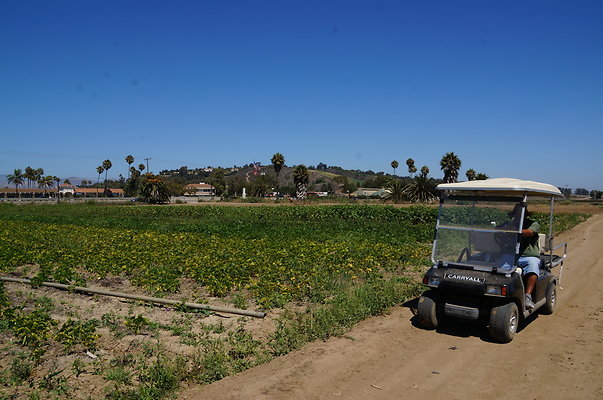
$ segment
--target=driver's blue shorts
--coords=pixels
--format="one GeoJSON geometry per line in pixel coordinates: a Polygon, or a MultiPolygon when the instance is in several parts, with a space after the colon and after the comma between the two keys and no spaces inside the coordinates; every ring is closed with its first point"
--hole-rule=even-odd
{"type": "Polygon", "coordinates": [[[522,275],[526,275],[531,273],[540,274],[540,258],[536,257],[520,257],[518,260],[518,266],[522,268],[522,275]]]}

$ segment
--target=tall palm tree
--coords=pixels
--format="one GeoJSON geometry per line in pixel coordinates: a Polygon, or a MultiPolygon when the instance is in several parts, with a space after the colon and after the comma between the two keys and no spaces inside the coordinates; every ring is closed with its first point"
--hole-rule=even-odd
{"type": "Polygon", "coordinates": [[[125,161],[127,162],[129,167],[128,168],[128,180],[130,177],[130,173],[131,165],[134,161],[134,157],[131,155],[129,155],[125,157],[125,161]]]}
{"type": "Polygon", "coordinates": [[[461,161],[453,152],[449,152],[444,155],[440,163],[441,169],[444,173],[443,183],[452,183],[457,182],[458,178],[458,172],[461,166],[461,161]]]}
{"type": "Polygon", "coordinates": [[[294,182],[296,189],[296,193],[297,199],[302,200],[306,199],[307,195],[306,190],[307,185],[309,181],[309,176],[308,171],[306,165],[301,164],[296,166],[293,172],[293,176],[294,182]]]}
{"type": "Polygon", "coordinates": [[[278,187],[279,175],[282,168],[285,162],[285,158],[282,154],[277,152],[278,153],[275,153],[271,159],[271,163],[272,163],[276,174],[277,180],[277,189],[278,187]]]}
{"type": "Polygon", "coordinates": [[[140,176],[140,172],[134,167],[130,167],[129,172],[131,177],[134,178],[134,179],[139,177],[140,176]]]}
{"type": "Polygon", "coordinates": [[[97,182],[96,193],[96,197],[98,197],[98,186],[100,181],[100,177],[101,175],[104,171],[104,167],[101,165],[96,168],[96,170],[98,174],[97,182]]]}
{"type": "Polygon", "coordinates": [[[472,169],[468,169],[466,172],[466,176],[469,181],[472,181],[476,179],[476,171],[472,169]]]}
{"type": "Polygon", "coordinates": [[[61,179],[57,176],[53,176],[52,179],[56,182],[57,194],[57,202],[59,201],[60,193],[60,186],[59,184],[61,179]]]}
{"type": "Polygon", "coordinates": [[[8,178],[8,182],[14,184],[15,186],[16,195],[20,198],[20,194],[18,190],[18,186],[23,185],[24,181],[24,176],[21,169],[14,169],[13,174],[9,174],[7,178],[8,178]]]}
{"type": "Polygon", "coordinates": [[[25,168],[24,178],[27,179],[28,183],[28,188],[31,188],[31,184],[36,178],[36,170],[29,166],[25,168]]]}
{"type": "Polygon", "coordinates": [[[411,158],[410,158],[406,160],[406,163],[408,167],[408,171],[411,176],[415,173],[416,173],[417,170],[415,166],[415,161],[411,158]]]}
{"type": "Polygon", "coordinates": [[[103,161],[102,165],[105,171],[105,180],[104,185],[105,183],[105,188],[106,190],[107,182],[107,178],[108,170],[112,167],[112,163],[109,159],[103,161]]]}
{"type": "Polygon", "coordinates": [[[35,178],[34,180],[38,182],[41,180],[44,174],[44,170],[41,168],[39,168],[35,170],[35,178]]]}
{"type": "Polygon", "coordinates": [[[397,160],[393,160],[391,163],[391,167],[393,168],[394,172],[394,177],[396,174],[396,172],[395,172],[399,165],[399,164],[397,160]]]}
{"type": "Polygon", "coordinates": [[[142,164],[139,164],[138,168],[140,171],[141,172],[145,169],[145,165],[141,163],[142,164]]]}

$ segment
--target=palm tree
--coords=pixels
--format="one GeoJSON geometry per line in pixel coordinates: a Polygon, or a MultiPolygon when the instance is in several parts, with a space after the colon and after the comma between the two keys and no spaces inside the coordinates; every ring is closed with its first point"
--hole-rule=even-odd
{"type": "Polygon", "coordinates": [[[61,179],[59,177],[55,176],[52,177],[52,178],[55,182],[56,180],[57,194],[57,202],[59,201],[60,193],[60,186],[59,184],[61,179]]]}
{"type": "Polygon", "coordinates": [[[253,197],[265,197],[268,192],[269,188],[268,184],[262,181],[255,180],[257,181],[252,182],[249,189],[249,195],[253,197]]]}
{"type": "Polygon", "coordinates": [[[157,177],[147,173],[147,177],[144,181],[140,192],[142,200],[148,203],[155,204],[160,204],[164,203],[169,202],[170,198],[170,194],[169,190],[162,180],[157,177]]]}
{"type": "Polygon", "coordinates": [[[437,199],[437,194],[436,183],[428,175],[430,169],[424,165],[421,169],[421,174],[416,176],[413,181],[406,186],[403,191],[404,196],[409,200],[413,202],[431,202],[437,199]]]}
{"type": "Polygon", "coordinates": [[[142,164],[139,164],[138,168],[140,171],[141,172],[145,169],[145,165],[141,163],[142,164]]]}
{"type": "Polygon", "coordinates": [[[53,184],[53,177],[51,176],[46,176],[44,177],[40,177],[38,180],[38,185],[39,187],[44,189],[46,195],[46,193],[47,189],[52,188],[53,184]]]}
{"type": "Polygon", "coordinates": [[[36,178],[36,170],[29,166],[25,168],[25,171],[24,178],[28,180],[28,188],[31,188],[31,184],[36,178]]]}
{"type": "Polygon", "coordinates": [[[140,172],[134,167],[130,167],[129,172],[131,177],[135,179],[139,177],[140,176],[140,172]]]}
{"type": "Polygon", "coordinates": [[[96,197],[98,197],[98,186],[100,181],[100,177],[101,175],[104,171],[104,167],[101,165],[96,168],[96,170],[98,174],[97,182],[96,193],[96,197]]]}
{"type": "Polygon", "coordinates": [[[441,169],[444,173],[443,183],[452,183],[457,182],[458,178],[458,172],[461,166],[461,161],[453,152],[449,152],[444,155],[440,163],[441,169]]]}
{"type": "Polygon", "coordinates": [[[279,175],[281,170],[285,162],[285,158],[282,154],[277,152],[278,153],[275,153],[271,159],[271,163],[272,163],[276,174],[277,180],[277,187],[278,189],[278,185],[279,175]]]}
{"type": "Polygon", "coordinates": [[[112,163],[109,159],[103,161],[102,165],[105,171],[105,179],[104,186],[105,184],[105,189],[106,191],[107,182],[107,178],[108,170],[112,167],[112,163]]]}
{"type": "Polygon", "coordinates": [[[127,162],[129,166],[128,171],[128,180],[130,177],[130,169],[131,165],[134,161],[134,157],[131,155],[129,155],[125,157],[125,161],[127,162]]]}
{"type": "Polygon", "coordinates": [[[21,169],[15,169],[13,173],[14,174],[10,174],[6,177],[8,178],[8,183],[11,183],[15,185],[15,188],[16,194],[20,199],[20,194],[18,190],[18,186],[22,185],[24,182],[24,176],[21,169]]]}
{"type": "Polygon", "coordinates": [[[475,180],[486,180],[490,178],[484,173],[477,173],[475,177],[475,180]]]}
{"type": "Polygon", "coordinates": [[[408,167],[408,171],[411,176],[415,173],[416,173],[417,170],[414,164],[416,162],[411,158],[410,158],[406,160],[406,163],[408,167]]]}
{"type": "Polygon", "coordinates": [[[466,171],[466,176],[469,181],[472,181],[476,179],[476,171],[472,169],[470,169],[466,171]]]}
{"type": "Polygon", "coordinates": [[[41,168],[37,168],[34,173],[35,177],[34,180],[37,182],[39,182],[42,178],[44,174],[44,170],[41,168]]]}
{"type": "Polygon", "coordinates": [[[395,172],[399,165],[399,164],[397,160],[393,160],[391,163],[391,167],[393,168],[394,172],[394,177],[396,174],[396,172],[395,172]]]}
{"type": "Polygon", "coordinates": [[[302,164],[299,165],[294,168],[293,176],[294,182],[296,189],[296,195],[297,199],[302,200],[306,199],[307,195],[306,190],[307,185],[309,181],[309,176],[308,171],[306,166],[302,164]]]}
{"type": "Polygon", "coordinates": [[[391,200],[395,203],[399,203],[401,201],[405,199],[404,191],[405,185],[399,180],[395,179],[390,181],[386,187],[387,191],[383,199],[386,200],[391,200]]]}

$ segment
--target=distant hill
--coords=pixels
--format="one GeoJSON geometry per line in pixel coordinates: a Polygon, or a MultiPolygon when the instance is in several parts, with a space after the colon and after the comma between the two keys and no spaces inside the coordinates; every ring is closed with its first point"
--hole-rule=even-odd
{"type": "MultiPolygon", "coordinates": [[[[264,165],[257,167],[250,164],[241,167],[229,168],[194,168],[182,167],[178,169],[160,171],[161,175],[175,179],[179,184],[194,183],[211,183],[218,171],[223,175],[226,182],[240,187],[259,180],[268,185],[276,187],[276,174],[272,165],[264,165]]],[[[396,178],[409,181],[411,177],[401,177],[381,172],[354,170],[348,170],[335,166],[329,167],[321,163],[318,167],[308,166],[309,178],[308,191],[317,191],[340,192],[346,179],[352,187],[383,188],[391,178],[396,178]]],[[[288,188],[294,190],[293,173],[294,168],[284,165],[278,177],[278,186],[286,192],[288,188]]]]}

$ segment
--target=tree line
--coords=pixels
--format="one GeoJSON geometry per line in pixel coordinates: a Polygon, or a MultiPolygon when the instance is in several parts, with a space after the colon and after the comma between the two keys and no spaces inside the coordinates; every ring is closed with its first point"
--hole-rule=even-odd
{"type": "MultiPolygon", "coordinates": [[[[44,169],[40,168],[34,169],[29,166],[25,168],[25,172],[21,169],[14,169],[13,173],[7,176],[8,183],[15,185],[15,191],[17,196],[20,197],[20,193],[18,190],[19,186],[23,186],[26,180],[28,188],[31,188],[32,184],[37,184],[38,188],[44,189],[46,191],[50,190],[56,183],[57,191],[61,180],[58,176],[48,175],[44,176],[44,169]]],[[[68,179],[65,183],[70,183],[68,179]]]]}
{"type": "MultiPolygon", "coordinates": [[[[448,152],[441,158],[440,167],[443,173],[443,179],[434,179],[429,175],[430,169],[425,165],[418,170],[413,159],[409,158],[405,161],[409,177],[398,177],[396,171],[400,165],[396,159],[389,163],[393,170],[393,176],[371,171],[350,170],[358,175],[362,173],[375,175],[363,181],[353,180],[342,174],[351,172],[337,166],[329,166],[321,162],[316,167],[300,164],[287,169],[287,179],[281,179],[281,174],[286,166],[284,154],[275,153],[270,160],[274,174],[258,173],[258,164],[251,164],[242,170],[251,169],[244,177],[236,172],[240,169],[208,168],[207,183],[213,186],[217,196],[224,198],[232,198],[241,196],[244,190],[251,197],[263,197],[270,193],[287,194],[298,199],[306,199],[311,171],[331,171],[338,175],[331,179],[320,177],[312,185],[322,184],[320,191],[332,193],[337,190],[348,195],[358,189],[360,182],[367,187],[386,188],[384,199],[393,201],[430,202],[438,198],[436,187],[439,182],[450,183],[457,182],[462,162],[454,152],[448,152]]],[[[112,160],[105,159],[96,169],[97,175],[97,183],[82,179],[82,186],[104,188],[104,194],[109,193],[110,188],[122,188],[126,196],[137,197],[149,203],[161,203],[168,202],[170,197],[184,194],[186,185],[189,181],[187,168],[181,168],[176,176],[166,176],[164,171],[158,175],[146,172],[143,162],[134,167],[135,159],[131,154],[123,158],[128,166],[128,174],[126,179],[120,173],[118,181],[108,180],[108,172],[113,166],[112,160]],[[104,180],[101,187],[101,177],[104,172],[104,180]]],[[[35,183],[40,188],[51,189],[55,183],[58,191],[61,179],[52,175],[44,176],[44,169],[35,169],[28,166],[23,174],[22,169],[16,169],[8,177],[9,183],[14,184],[18,194],[18,187],[27,183],[28,189],[35,183]]],[[[465,174],[468,181],[489,179],[484,172],[477,173],[474,169],[468,169],[465,174]]],[[[601,192],[576,189],[576,195],[589,195],[596,199],[601,198],[601,192]]],[[[571,189],[559,189],[565,194],[571,194],[571,189]]],[[[68,179],[63,184],[71,184],[68,179]]]]}

